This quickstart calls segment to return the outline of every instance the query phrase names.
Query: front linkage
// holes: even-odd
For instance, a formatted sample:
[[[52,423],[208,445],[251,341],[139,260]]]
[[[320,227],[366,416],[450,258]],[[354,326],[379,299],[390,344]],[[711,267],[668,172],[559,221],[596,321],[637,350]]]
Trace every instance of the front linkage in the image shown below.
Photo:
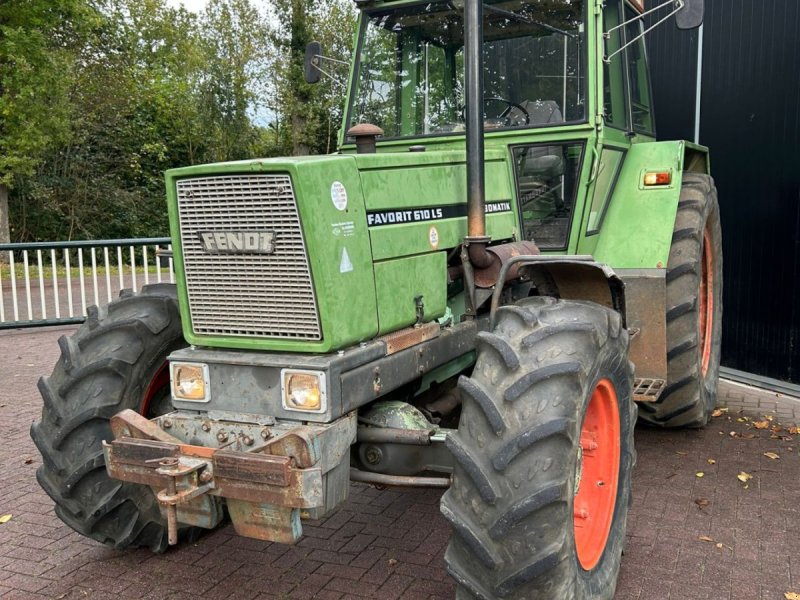
[[[178,542],[178,523],[210,529],[218,525],[224,515],[219,497],[224,497],[235,529],[239,535],[284,543],[294,543],[302,536],[301,511],[313,517],[345,500],[349,483],[349,450],[356,437],[356,419],[354,411],[329,425],[299,425],[257,415],[229,415],[227,419],[177,411],[150,421],[131,410],[124,410],[110,419],[115,440],[103,443],[107,472],[115,479],[151,486],[168,524],[169,544]]]

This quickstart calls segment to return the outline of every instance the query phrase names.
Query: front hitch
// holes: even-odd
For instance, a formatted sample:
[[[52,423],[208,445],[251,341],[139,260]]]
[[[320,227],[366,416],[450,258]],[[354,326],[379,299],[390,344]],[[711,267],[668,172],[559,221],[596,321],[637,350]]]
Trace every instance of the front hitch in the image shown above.
[[[169,543],[176,544],[179,524],[213,529],[222,519],[222,501],[224,497],[237,534],[284,543],[294,543],[302,536],[301,515],[317,519],[344,502],[348,492],[349,447],[355,441],[356,417],[354,412],[328,425],[306,425],[295,422],[278,422],[270,417],[219,413],[211,417],[194,413],[175,412],[149,421],[134,411],[125,410],[111,418],[114,440],[103,443],[107,471],[112,478],[152,487],[167,522]]]

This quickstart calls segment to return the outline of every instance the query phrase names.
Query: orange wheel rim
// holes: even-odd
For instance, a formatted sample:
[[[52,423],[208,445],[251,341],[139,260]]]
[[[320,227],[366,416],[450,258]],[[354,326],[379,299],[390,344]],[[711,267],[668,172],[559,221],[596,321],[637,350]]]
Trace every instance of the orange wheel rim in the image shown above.
[[[144,393],[140,407],[139,413],[144,416],[148,417],[150,413],[152,401],[164,387],[170,384],[169,364],[166,360],[159,368],[149,383]]]
[[[577,557],[583,569],[588,571],[594,568],[600,560],[607,544],[613,520],[617,497],[620,462],[620,419],[616,392],[610,380],[604,379],[597,383],[590,400],[581,430],[579,467],[576,477],[576,492],[573,505],[574,517],[574,533]]]
[[[713,256],[711,250],[711,242],[709,230],[705,228],[703,239],[703,248],[700,267],[700,282],[698,316],[699,345],[701,353],[701,375],[705,378],[710,363],[711,351],[713,317],[714,313],[713,280]]]

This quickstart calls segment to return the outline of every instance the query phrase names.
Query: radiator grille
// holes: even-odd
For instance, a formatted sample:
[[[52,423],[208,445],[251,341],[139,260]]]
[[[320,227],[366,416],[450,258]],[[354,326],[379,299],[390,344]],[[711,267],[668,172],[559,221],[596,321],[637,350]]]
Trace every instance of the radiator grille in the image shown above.
[[[178,180],[177,192],[181,241],[192,328],[195,334],[320,340],[321,333],[314,291],[292,183],[287,174],[254,174],[205,176]],[[274,231],[274,254],[211,254],[204,251],[198,232],[228,232],[233,231]]]

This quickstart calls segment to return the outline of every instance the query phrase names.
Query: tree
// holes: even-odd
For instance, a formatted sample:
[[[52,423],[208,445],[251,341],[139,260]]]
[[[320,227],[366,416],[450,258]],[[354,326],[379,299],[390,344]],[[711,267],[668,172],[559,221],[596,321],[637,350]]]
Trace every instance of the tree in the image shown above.
[[[0,243],[11,240],[8,225],[8,191],[22,177],[32,175],[47,148],[55,143],[64,143],[68,139],[73,105],[69,97],[70,84],[73,76],[75,55],[86,32],[94,24],[95,12],[82,0],[7,0],[0,4]]]
[[[270,59],[268,32],[266,24],[250,0],[211,0],[207,6],[202,22],[204,56],[206,63],[199,86],[205,127],[210,128],[215,145],[209,149],[209,158],[216,161],[250,158],[259,138],[257,130],[252,121],[252,116],[257,114],[264,100],[264,83],[267,79]]]
[[[339,83],[323,77],[321,84],[311,86],[305,82],[303,74],[303,63],[306,45],[314,39],[321,41],[325,53],[341,60],[348,56],[355,24],[355,11],[350,0],[328,0],[324,2],[313,2],[309,0],[276,0],[276,26],[273,32],[273,41],[280,54],[275,68],[280,77],[276,94],[280,108],[276,113],[278,123],[283,122],[283,136],[286,141],[285,149],[295,155],[330,152],[335,146],[337,124],[341,119],[344,79],[344,72]],[[331,66],[326,64],[326,71]]]

